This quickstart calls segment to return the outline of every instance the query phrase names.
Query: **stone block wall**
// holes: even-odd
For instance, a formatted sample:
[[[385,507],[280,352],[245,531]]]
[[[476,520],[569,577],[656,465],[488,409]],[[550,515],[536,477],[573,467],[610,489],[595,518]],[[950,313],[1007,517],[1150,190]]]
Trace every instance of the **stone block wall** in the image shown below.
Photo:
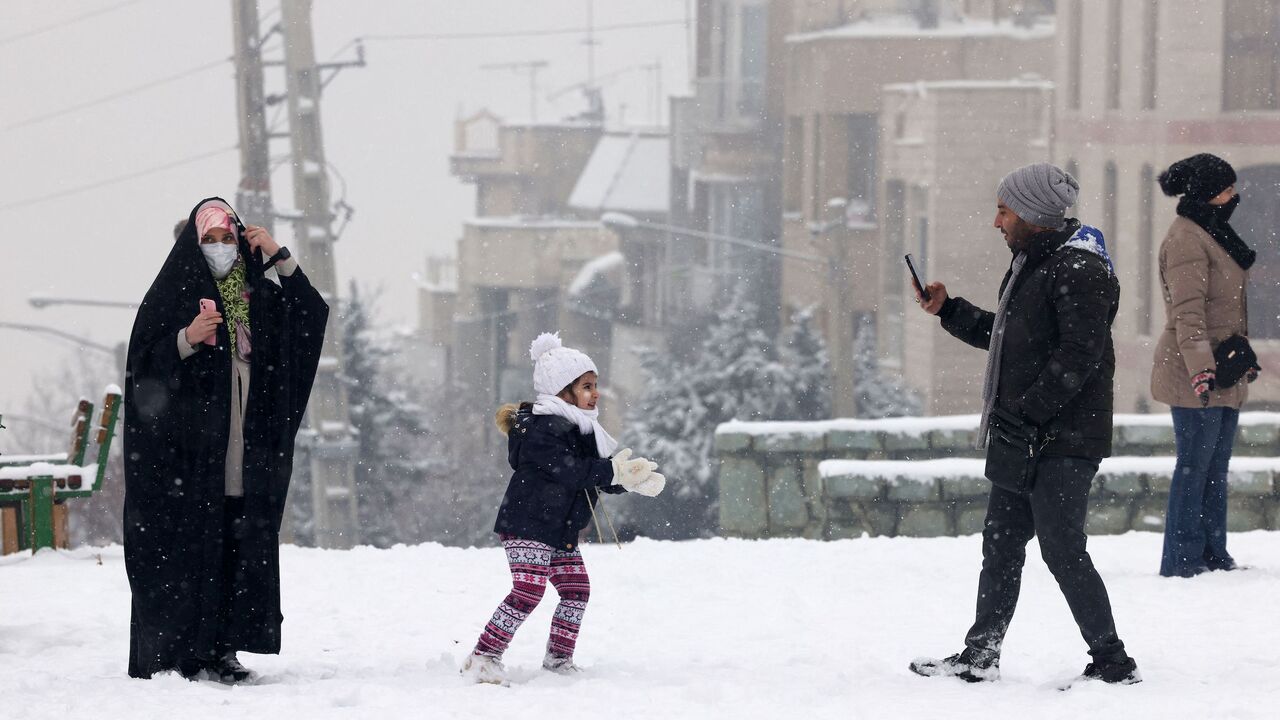
[[[928,537],[981,533],[989,486],[975,442],[978,416],[772,423],[728,423],[717,429],[721,531],[726,536],[755,538],[778,537],[837,539],[867,535]],[[1167,415],[1116,415],[1114,457],[1104,460],[1093,485],[1087,527],[1090,533],[1111,534],[1134,530],[1161,531],[1175,462],[1173,431]],[[1280,530],[1280,413],[1243,413],[1230,474],[1229,529],[1235,531],[1258,529]]]

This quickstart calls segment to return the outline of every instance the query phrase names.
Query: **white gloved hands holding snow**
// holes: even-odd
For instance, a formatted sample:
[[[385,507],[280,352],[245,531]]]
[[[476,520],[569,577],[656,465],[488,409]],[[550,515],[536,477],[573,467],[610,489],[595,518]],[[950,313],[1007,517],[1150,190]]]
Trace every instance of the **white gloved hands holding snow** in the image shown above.
[[[664,475],[656,472],[650,472],[648,476],[629,490],[648,497],[655,497],[661,493],[665,487],[666,479]]]
[[[657,464],[642,458],[633,458],[631,448],[620,450],[612,459],[614,474],[613,484],[621,485],[625,490],[632,491],[642,481],[646,479],[657,468]]]

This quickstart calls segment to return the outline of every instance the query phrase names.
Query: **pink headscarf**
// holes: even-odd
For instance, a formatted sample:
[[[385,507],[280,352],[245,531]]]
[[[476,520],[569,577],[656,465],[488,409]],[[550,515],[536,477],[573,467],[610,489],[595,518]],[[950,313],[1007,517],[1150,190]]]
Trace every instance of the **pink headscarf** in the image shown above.
[[[220,203],[212,202],[199,209],[196,216],[197,239],[202,238],[210,228],[224,228],[238,237],[237,229],[228,212],[228,208]]]

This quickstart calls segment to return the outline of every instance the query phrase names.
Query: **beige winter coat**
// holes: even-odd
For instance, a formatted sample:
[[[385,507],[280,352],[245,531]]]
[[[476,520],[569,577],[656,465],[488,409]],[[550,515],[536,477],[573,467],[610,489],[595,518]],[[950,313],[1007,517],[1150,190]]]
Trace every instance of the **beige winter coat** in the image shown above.
[[[1213,349],[1226,338],[1236,334],[1247,335],[1247,309],[1246,290],[1248,275],[1208,233],[1193,221],[1180,216],[1172,223],[1160,247],[1159,268],[1166,314],[1165,328],[1156,345],[1151,380],[1151,392],[1155,400],[1177,407],[1200,408],[1201,404],[1191,385],[1191,377],[1205,369],[1215,369]],[[1209,406],[1240,408],[1247,398],[1247,384],[1243,378],[1233,388],[1211,391]]]

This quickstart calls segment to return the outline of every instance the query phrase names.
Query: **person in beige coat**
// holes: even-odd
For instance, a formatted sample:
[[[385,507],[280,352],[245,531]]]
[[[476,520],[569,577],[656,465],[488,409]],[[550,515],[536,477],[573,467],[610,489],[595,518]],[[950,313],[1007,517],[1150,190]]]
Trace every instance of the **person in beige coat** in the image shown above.
[[[1247,384],[1257,378],[1258,367],[1250,370],[1244,380],[1224,387],[1218,382],[1214,348],[1231,336],[1247,336],[1246,285],[1255,254],[1231,227],[1228,220],[1241,199],[1234,189],[1236,175],[1230,163],[1211,154],[1201,154],[1176,162],[1158,178],[1164,193],[1180,197],[1177,214],[1160,247],[1159,268],[1167,321],[1156,345],[1151,381],[1152,398],[1171,406],[1177,450],[1177,462],[1169,498],[1160,575],[1188,577],[1210,570],[1231,570],[1237,566],[1226,547],[1227,475],[1241,405],[1247,399]]]

